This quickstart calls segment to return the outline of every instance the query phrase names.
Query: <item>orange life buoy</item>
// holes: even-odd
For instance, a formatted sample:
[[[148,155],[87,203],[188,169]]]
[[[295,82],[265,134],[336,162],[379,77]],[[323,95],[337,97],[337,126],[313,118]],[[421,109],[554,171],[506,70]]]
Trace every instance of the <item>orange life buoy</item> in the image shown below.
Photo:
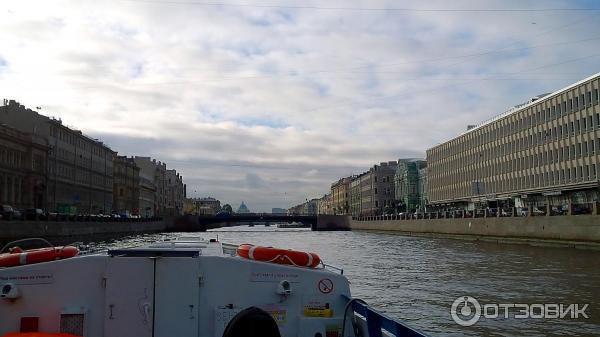
[[[17,247],[13,248],[9,253],[0,254],[0,267],[10,267],[45,262],[73,257],[77,255],[79,251],[76,247],[70,246],[66,246],[62,247],[51,247],[27,250],[24,251]]]
[[[282,249],[270,247],[256,246],[249,244],[243,244],[237,247],[237,254],[242,257],[253,260],[287,265],[291,265],[314,268],[319,265],[321,261],[318,255],[314,253]]]

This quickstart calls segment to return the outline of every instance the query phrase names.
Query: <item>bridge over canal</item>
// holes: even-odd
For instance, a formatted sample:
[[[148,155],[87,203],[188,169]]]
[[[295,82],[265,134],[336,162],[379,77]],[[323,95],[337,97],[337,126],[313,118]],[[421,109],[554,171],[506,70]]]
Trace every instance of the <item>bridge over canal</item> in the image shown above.
[[[223,216],[196,216],[188,215],[178,219],[174,222],[173,230],[187,232],[204,231],[217,228],[243,225],[251,223],[291,223],[295,222],[310,225],[313,231],[350,230],[349,216],[323,215],[287,215],[265,214],[234,214]]]

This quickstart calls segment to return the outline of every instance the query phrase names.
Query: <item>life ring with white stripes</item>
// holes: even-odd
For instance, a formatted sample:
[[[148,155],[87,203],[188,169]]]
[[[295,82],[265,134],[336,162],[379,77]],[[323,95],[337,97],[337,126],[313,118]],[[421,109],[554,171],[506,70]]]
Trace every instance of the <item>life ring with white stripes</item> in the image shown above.
[[[62,259],[70,258],[76,256],[79,252],[78,248],[71,246],[66,246],[62,247],[50,247],[37,249],[25,250],[25,251],[18,247],[11,248],[9,253],[0,254],[0,267],[10,267],[45,262]]]
[[[237,247],[237,254],[241,257],[248,259],[259,261],[268,262],[286,265],[290,265],[313,268],[317,267],[322,262],[317,254],[313,253],[275,248],[272,247],[256,246],[249,244],[243,244]]]

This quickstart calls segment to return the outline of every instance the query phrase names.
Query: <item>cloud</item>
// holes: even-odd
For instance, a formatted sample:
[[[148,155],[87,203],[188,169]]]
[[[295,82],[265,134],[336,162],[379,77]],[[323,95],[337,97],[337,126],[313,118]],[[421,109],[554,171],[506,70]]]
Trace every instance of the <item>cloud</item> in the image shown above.
[[[241,6],[206,6],[164,2],[106,1],[56,1],[42,2],[8,0],[0,14],[0,39],[3,43],[0,59],[0,92],[6,98],[13,98],[30,107],[42,106],[42,113],[61,117],[65,122],[103,140],[124,155],[152,155],[182,173],[192,196],[217,196],[223,203],[239,204],[243,199],[252,210],[264,211],[297,203],[325,193],[332,182],[343,176],[359,173],[376,163],[404,157],[424,157],[425,149],[465,131],[466,125],[479,123],[536,94],[555,90],[597,72],[600,49],[597,38],[600,25],[597,11],[447,12],[323,9]],[[556,1],[540,4],[515,1],[455,1],[410,2],[402,5],[406,8],[532,8],[590,7],[587,2]],[[397,1],[370,1],[368,8],[398,8]],[[330,7],[359,8],[368,5],[353,1],[332,3]],[[323,6],[322,2],[308,1],[303,6]]]
[[[253,173],[248,173],[247,172],[245,181],[246,183],[246,187],[249,189],[254,190],[266,187],[267,183],[258,175]]]

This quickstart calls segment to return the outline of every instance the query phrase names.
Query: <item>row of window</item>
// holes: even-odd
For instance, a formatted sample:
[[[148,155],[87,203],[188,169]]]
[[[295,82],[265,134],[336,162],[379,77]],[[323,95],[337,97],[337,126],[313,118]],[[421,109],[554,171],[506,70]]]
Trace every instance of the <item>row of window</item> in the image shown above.
[[[479,149],[473,149],[429,163],[433,169],[438,165],[442,165],[457,161],[462,165],[466,164],[471,164],[492,159],[500,155],[504,156],[519,151],[524,151],[533,147],[551,143],[566,138],[575,136],[588,134],[595,129],[600,129],[600,113],[596,113],[594,117],[591,116],[552,127],[542,131],[532,132],[528,135],[521,136],[517,139],[509,140],[503,139],[501,144],[488,144]]]
[[[395,201],[394,200],[386,199],[387,200],[383,200],[383,205],[382,203],[381,207],[393,207],[395,205]],[[375,208],[379,208],[380,206],[379,202],[377,201],[375,201]]]
[[[50,126],[50,135],[56,138],[61,141],[76,147],[92,153],[97,156],[109,156],[113,154],[106,147],[100,146],[76,132],[70,132],[62,128],[54,126]]]
[[[536,126],[556,119],[567,114],[577,112],[593,106],[597,106],[600,102],[600,94],[597,88],[592,89],[588,87],[592,84],[588,83],[587,84],[542,101],[534,106],[521,110],[502,119],[475,130],[469,132],[455,139],[429,151],[428,155],[428,159],[438,160],[438,159],[467,150],[474,146],[479,146]],[[596,80],[596,88],[598,85]]]
[[[57,163],[55,164],[49,164],[49,172],[51,177],[57,176],[61,178],[74,180],[76,182],[82,184],[90,184],[90,175],[88,171],[77,170],[74,166]],[[92,174],[91,179],[91,184],[98,186],[111,186],[113,182],[113,178],[109,176],[105,176],[98,174]]]
[[[584,84],[540,101],[525,108],[509,114],[496,121],[471,131],[442,145],[428,151],[429,180],[430,190],[434,195],[433,200],[472,196],[470,182],[479,179],[491,181],[488,193],[515,190],[513,185],[529,188],[544,186],[543,174],[551,175],[546,183],[551,184],[562,182],[566,184],[585,180],[596,175],[595,163],[598,159],[586,160],[593,168],[584,165],[578,166],[571,160],[596,156],[600,151],[600,137],[597,139],[595,130],[600,129],[600,113],[598,109],[600,98],[598,77]],[[545,172],[529,172],[534,176],[517,178],[513,181],[497,178],[499,174],[514,176],[520,171],[565,161],[564,169],[557,167],[548,167]]]
[[[6,166],[12,168],[24,168],[26,155],[25,153],[13,149],[2,147],[0,147],[0,163],[2,163],[2,166]]]
[[[392,176],[383,176],[381,180],[380,178],[380,182],[391,182],[393,180]],[[374,176],[374,182],[377,183],[378,181],[378,177],[376,176]]]
[[[506,179],[486,181],[487,179],[483,181],[479,191],[477,192],[473,190],[472,182],[465,182],[437,187],[433,187],[431,191],[437,194],[439,199],[447,199],[454,198],[457,190],[459,190],[463,196],[482,194],[491,194],[512,192],[526,189],[545,188],[550,188],[554,186],[596,181],[600,174],[595,163],[590,165],[581,165],[568,168],[552,170],[527,175],[512,177]]]
[[[445,163],[440,165],[441,170],[432,171],[430,178],[434,185],[449,183],[458,180],[486,177],[528,169],[534,168],[544,165],[570,161],[578,158],[593,157],[596,153],[600,153],[600,137],[594,140],[578,142],[570,145],[559,146],[555,144],[549,148],[541,150],[533,154],[527,154],[523,152],[516,153],[512,155],[507,155],[501,158],[496,158],[469,165],[462,165],[458,162]]]

